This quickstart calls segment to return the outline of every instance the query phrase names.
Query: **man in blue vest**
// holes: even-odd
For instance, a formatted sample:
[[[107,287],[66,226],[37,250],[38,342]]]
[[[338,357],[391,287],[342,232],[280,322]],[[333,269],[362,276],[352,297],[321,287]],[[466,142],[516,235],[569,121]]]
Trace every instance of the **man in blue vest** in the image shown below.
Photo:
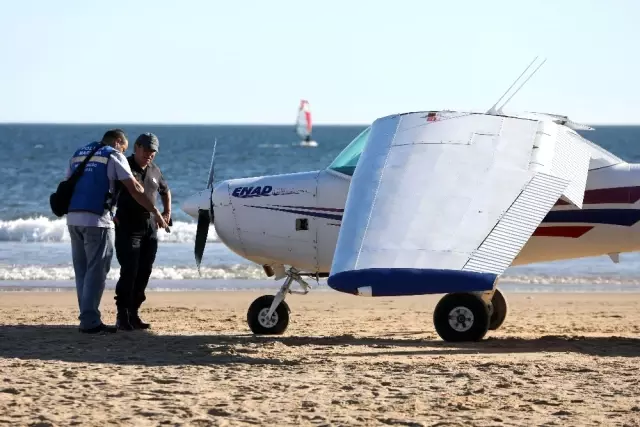
[[[104,290],[107,275],[110,270],[114,247],[114,234],[113,209],[118,196],[114,192],[116,180],[121,182],[134,199],[154,213],[157,224],[163,228],[167,226],[160,212],[144,196],[144,189],[134,178],[123,152],[127,149],[128,141],[122,129],[113,129],[106,132],[100,142],[93,142],[78,149],[71,158],[65,177],[69,178],[72,173],[95,148],[100,147],[93,155],[76,184],[70,202],[67,217],[67,225],[71,238],[72,254],[79,308],[80,331],[85,333],[116,332],[117,328],[102,323],[99,307]]]

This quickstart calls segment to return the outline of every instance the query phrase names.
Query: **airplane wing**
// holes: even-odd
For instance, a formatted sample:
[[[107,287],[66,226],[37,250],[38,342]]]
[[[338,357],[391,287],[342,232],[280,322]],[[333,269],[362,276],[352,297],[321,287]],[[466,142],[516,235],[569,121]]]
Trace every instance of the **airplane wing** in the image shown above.
[[[351,182],[328,283],[333,289],[360,295],[381,296],[480,291],[492,289],[494,282],[509,266],[560,196],[581,209],[591,153],[575,132],[550,120],[521,118],[457,112],[423,112],[388,116],[375,121]]]

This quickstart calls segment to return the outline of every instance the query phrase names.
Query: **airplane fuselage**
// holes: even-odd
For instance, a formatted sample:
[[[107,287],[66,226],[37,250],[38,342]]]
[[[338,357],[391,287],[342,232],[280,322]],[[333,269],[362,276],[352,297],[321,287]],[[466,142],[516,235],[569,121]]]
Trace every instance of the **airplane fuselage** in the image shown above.
[[[317,171],[228,180],[220,183],[215,187],[212,198],[215,215],[215,229],[222,242],[238,255],[261,265],[290,265],[300,270],[316,273],[328,273],[331,267],[351,177],[330,169]],[[590,170],[582,210],[560,199],[511,265],[517,265],[636,251],[640,249],[640,165],[620,163],[614,165]]]

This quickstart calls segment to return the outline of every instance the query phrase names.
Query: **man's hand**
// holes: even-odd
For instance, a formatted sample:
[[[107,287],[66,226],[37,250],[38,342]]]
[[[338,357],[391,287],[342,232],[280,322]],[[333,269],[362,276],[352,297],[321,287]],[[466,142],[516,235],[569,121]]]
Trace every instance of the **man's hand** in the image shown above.
[[[171,213],[170,211],[168,212],[166,211],[162,213],[162,217],[168,225],[170,222],[171,217]]]
[[[156,209],[155,215],[154,215],[156,223],[158,227],[159,228],[166,229],[168,228],[168,224],[165,220],[162,214]]]

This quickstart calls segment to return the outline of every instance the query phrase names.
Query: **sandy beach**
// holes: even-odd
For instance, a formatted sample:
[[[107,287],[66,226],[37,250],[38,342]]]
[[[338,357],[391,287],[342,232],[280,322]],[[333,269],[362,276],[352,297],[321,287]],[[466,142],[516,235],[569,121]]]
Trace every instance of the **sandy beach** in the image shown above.
[[[238,292],[150,292],[142,317],[153,324],[148,332],[139,331],[93,336],[78,333],[75,293],[5,292],[0,293],[0,424],[52,426],[73,425],[196,425],[402,425],[406,426],[509,425],[601,425],[640,426],[640,294],[506,294],[511,308],[503,329],[488,333],[486,341],[456,345],[443,343],[434,332],[431,315],[439,296],[369,299],[327,292],[288,296],[292,319],[286,335],[278,337],[252,337],[246,325],[246,309],[258,293]],[[107,292],[102,300],[103,318],[107,323],[114,323],[113,293]]]

